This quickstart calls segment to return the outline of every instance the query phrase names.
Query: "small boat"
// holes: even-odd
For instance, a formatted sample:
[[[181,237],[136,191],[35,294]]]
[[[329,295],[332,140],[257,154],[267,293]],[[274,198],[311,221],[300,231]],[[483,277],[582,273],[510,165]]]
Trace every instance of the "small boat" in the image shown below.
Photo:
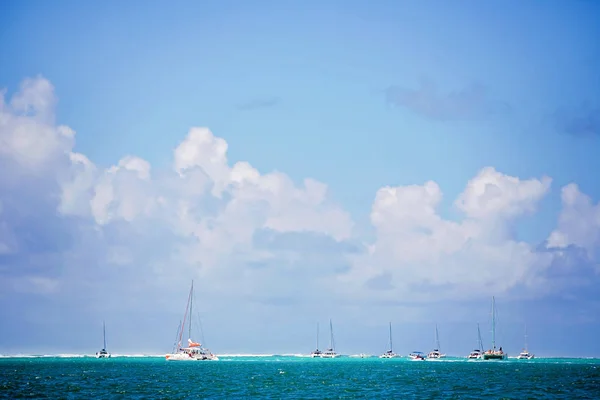
[[[319,323],[317,323],[317,327],[316,346],[316,350],[312,351],[310,355],[311,358],[320,358],[322,354],[322,353],[319,349]]]
[[[106,350],[106,342],[105,327],[105,323],[103,320],[103,348],[98,352],[96,352],[96,358],[111,358],[111,354]]]
[[[478,336],[478,340],[477,345],[478,343],[478,348],[473,350],[469,355],[467,358],[469,359],[467,360],[478,360],[483,358],[483,346],[480,331],[479,322],[477,325]]]
[[[320,356],[322,358],[338,358],[341,356],[335,352],[335,344],[332,326],[332,322],[330,318],[330,347],[323,352]]]
[[[193,279],[189,294],[183,320],[178,330],[178,340],[172,353],[166,355],[165,357],[167,361],[190,361],[213,360],[218,360],[218,357],[212,353],[209,349],[203,347],[200,343],[193,341],[191,337],[192,321],[192,310],[194,290]],[[188,338],[186,347],[182,346],[183,333],[185,328],[186,320],[188,320]]]
[[[435,336],[436,348],[432,351],[428,353],[427,358],[428,360],[445,358],[446,356],[447,355],[441,353],[439,349],[440,347],[438,329],[436,323],[435,330]]]
[[[487,350],[483,354],[483,360],[506,360],[509,356],[503,351],[501,345],[498,350],[496,347],[495,332],[495,320],[496,316],[495,303],[495,299],[493,296],[492,301],[492,349]]]
[[[383,359],[383,358],[387,359],[392,358],[397,358],[401,357],[397,354],[393,352],[392,339],[392,330],[391,321],[389,324],[389,350],[388,350],[378,357]]]
[[[535,357],[534,354],[533,354],[528,351],[528,347],[527,338],[528,337],[527,333],[527,329],[525,326],[525,346],[522,352],[518,355],[517,359],[525,359],[529,360],[534,358]]]
[[[424,353],[423,353],[419,351],[414,351],[409,354],[409,358],[414,361],[417,361],[426,360]]]

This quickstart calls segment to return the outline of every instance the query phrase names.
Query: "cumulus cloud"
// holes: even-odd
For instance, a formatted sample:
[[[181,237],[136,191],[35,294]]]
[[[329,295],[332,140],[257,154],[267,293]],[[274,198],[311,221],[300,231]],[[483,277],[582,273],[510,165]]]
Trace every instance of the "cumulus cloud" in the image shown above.
[[[558,226],[550,235],[547,242],[548,248],[554,248],[565,249],[572,245],[583,249],[587,251],[590,257],[596,256],[596,250],[600,245],[600,203],[594,204],[591,198],[580,191],[578,186],[573,183],[562,188],[561,195],[563,208],[559,217]]]
[[[437,87],[433,82],[426,80],[421,80],[417,89],[394,85],[387,88],[385,92],[385,97],[387,104],[408,109],[425,117],[435,120],[451,120],[474,119],[490,115],[507,113],[511,107],[504,102],[490,98],[489,94],[484,86],[476,84],[469,85],[460,90],[450,92],[446,94],[440,93]]]
[[[213,274],[224,279],[240,273],[246,263],[276,262],[276,252],[254,246],[255,236],[265,229],[279,234],[298,233],[295,241],[310,243],[312,235],[320,235],[341,243],[350,238],[354,224],[348,213],[329,200],[327,185],[307,177],[299,186],[286,175],[278,172],[261,173],[248,162],[240,162],[230,165],[227,159],[227,142],[204,127],[192,128],[173,154],[173,170],[154,172],[147,161],[132,155],[124,156],[116,165],[104,168],[95,165],[84,155],[73,151],[75,133],[67,127],[53,124],[56,101],[52,85],[40,77],[24,81],[20,91],[8,102],[2,97],[0,121],[0,161],[4,167],[1,179],[0,249],[3,255],[23,250],[24,239],[20,226],[32,209],[45,211],[39,222],[54,226],[60,221],[72,238],[71,246],[60,250],[62,258],[86,259],[88,273],[83,273],[74,267],[55,268],[54,274],[66,280],[79,276],[82,281],[95,273],[101,274],[113,265],[137,265],[149,253],[159,252],[156,248],[141,249],[138,244],[159,242],[166,251],[153,261],[153,269],[137,270],[149,276],[164,278],[183,275],[186,279],[204,274]],[[176,260],[180,265],[180,271],[168,271],[165,265]],[[89,261],[79,253],[93,255]],[[49,293],[50,285],[45,285],[43,292]],[[44,207],[34,206],[35,202],[43,203]],[[43,230],[32,225],[28,229]]]
[[[0,291],[4,303],[20,296],[39,296],[47,300],[23,315],[30,321],[67,317],[56,310],[69,309],[81,318],[92,318],[116,310],[179,311],[180,299],[172,294],[185,292],[191,278],[200,279],[203,294],[214,301],[205,303],[206,309],[228,303],[230,311],[248,303],[247,318],[262,316],[254,307],[307,307],[313,311],[334,303],[353,304],[479,299],[520,289],[535,296],[559,289],[565,272],[583,257],[573,247],[592,254],[599,245],[600,207],[571,184],[563,188],[563,212],[545,247],[515,239],[512,227],[521,217],[535,212],[539,201],[550,191],[550,177],[521,178],[507,175],[491,167],[483,168],[467,184],[453,204],[462,217],[458,221],[443,217],[438,210],[444,196],[437,182],[380,188],[375,195],[370,214],[374,237],[357,236],[353,218],[339,205],[330,199],[328,185],[310,178],[295,182],[283,172],[260,172],[247,161],[232,163],[227,158],[228,143],[205,127],[192,127],[173,153],[171,169],[157,169],[136,155],[124,155],[114,166],[102,167],[74,149],[76,132],[55,122],[56,98],[51,84],[42,77],[26,80],[10,99],[0,98]]]
[[[340,278],[342,288],[350,288],[347,294],[362,293],[366,298],[383,296],[387,298],[428,300],[470,298],[506,292],[517,285],[524,284],[534,286],[537,278],[551,262],[549,254],[539,253],[532,245],[514,240],[506,226],[515,218],[534,211],[539,200],[548,192],[551,180],[546,177],[523,180],[502,174],[492,168],[485,168],[471,180],[455,202],[456,207],[464,213],[464,218],[458,222],[442,218],[436,210],[443,196],[440,187],[433,181],[420,185],[381,188],[377,193],[371,210],[371,220],[376,230],[376,240],[370,247],[367,255],[358,255],[349,274]],[[380,292],[376,288],[386,288]]]

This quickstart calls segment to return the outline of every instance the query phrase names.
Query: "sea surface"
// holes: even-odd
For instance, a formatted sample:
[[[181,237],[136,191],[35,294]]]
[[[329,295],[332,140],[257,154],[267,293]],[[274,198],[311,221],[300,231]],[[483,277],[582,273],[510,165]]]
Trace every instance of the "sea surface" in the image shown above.
[[[163,357],[114,357],[110,359],[96,359],[92,357],[6,357],[0,358],[0,399],[34,398],[59,399],[164,399],[219,398],[235,399],[250,398],[331,399],[346,398],[457,399],[600,399],[600,359],[549,359],[493,361],[470,361],[449,358],[443,361],[411,361],[405,358],[397,359],[360,358],[316,359],[294,356],[232,357],[222,356],[219,361],[167,362]]]

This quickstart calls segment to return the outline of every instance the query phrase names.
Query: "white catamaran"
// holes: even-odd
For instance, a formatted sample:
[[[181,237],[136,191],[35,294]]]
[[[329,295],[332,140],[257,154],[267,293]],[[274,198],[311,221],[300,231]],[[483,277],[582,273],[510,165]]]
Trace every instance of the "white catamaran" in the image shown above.
[[[439,337],[437,325],[436,323],[435,330],[435,342],[436,348],[432,351],[428,353],[427,358],[428,359],[436,359],[445,358],[446,356],[447,355],[441,353],[439,349],[440,349]]]
[[[397,354],[393,352],[392,339],[392,330],[391,321],[389,324],[389,348],[386,352],[379,356],[379,358],[398,358],[401,357]]]
[[[317,327],[316,344],[316,350],[315,350],[309,355],[313,358],[317,358],[321,357],[322,353],[319,349],[319,323],[317,323]]]
[[[507,354],[503,352],[502,347],[498,348],[497,350],[496,345],[495,335],[496,321],[495,298],[493,296],[492,301],[492,349],[486,351],[483,355],[483,360],[507,360]]]
[[[341,356],[335,352],[335,344],[332,326],[332,322],[330,318],[330,345],[328,349],[323,352],[320,356],[322,358],[337,358]]]
[[[217,356],[211,353],[209,349],[202,347],[201,343],[196,342],[192,340],[192,308],[194,291],[193,290],[193,279],[182,323],[178,330],[178,338],[173,352],[165,356],[167,361],[185,361],[208,360],[218,360]],[[188,332],[187,347],[182,346],[183,333],[185,329],[186,319],[188,323]]]
[[[96,358],[109,358],[112,356],[111,355],[106,349],[106,342],[105,327],[105,323],[103,320],[103,348],[98,352],[96,352]]]
[[[525,325],[525,345],[523,351],[518,355],[517,359],[525,359],[529,360],[534,358],[534,354],[533,354],[528,351],[528,344],[527,339],[528,337],[527,332],[527,328]]]
[[[467,358],[469,359],[467,360],[479,360],[483,358],[483,346],[480,331],[479,322],[477,325],[478,337],[477,348],[471,352]]]

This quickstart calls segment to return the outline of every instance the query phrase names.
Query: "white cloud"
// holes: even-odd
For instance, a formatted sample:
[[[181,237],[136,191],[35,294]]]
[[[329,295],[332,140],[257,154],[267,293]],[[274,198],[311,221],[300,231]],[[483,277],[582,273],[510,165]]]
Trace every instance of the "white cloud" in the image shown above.
[[[443,298],[467,298],[505,292],[518,285],[534,285],[538,275],[550,264],[551,256],[537,252],[532,245],[514,240],[506,226],[517,216],[534,211],[537,203],[548,191],[551,183],[549,178],[523,180],[502,174],[489,167],[481,170],[478,175],[469,181],[465,189],[454,203],[466,216],[460,223],[444,219],[436,212],[443,193],[435,182],[430,181],[421,186],[417,185],[381,188],[377,193],[371,212],[371,220],[376,230],[376,240],[370,247],[369,254],[357,256],[350,274],[340,277],[340,285],[348,295],[359,293],[366,297],[383,297],[391,299],[432,300]]]
[[[573,245],[586,249],[591,257],[595,255],[595,251],[600,245],[600,202],[594,205],[591,198],[580,191],[577,185],[572,183],[562,188],[561,196],[563,209],[560,214],[557,228],[551,233],[548,239],[547,247],[555,247],[562,248]]]
[[[327,185],[309,178],[297,183],[282,172],[261,173],[248,162],[229,163],[227,156],[228,143],[205,128],[192,128],[174,152],[172,170],[154,170],[148,161],[128,154],[115,165],[102,169],[82,154],[73,151],[74,131],[54,124],[55,99],[51,83],[39,78],[27,81],[10,102],[0,101],[0,165],[12,165],[0,177],[0,254],[26,254],[30,239],[19,236],[17,228],[27,218],[29,202],[20,205],[17,196],[42,202],[49,208],[40,224],[58,224],[47,229],[53,232],[69,232],[60,245],[48,246],[46,242],[35,245],[47,250],[37,260],[54,259],[46,271],[39,265],[22,273],[22,279],[9,282],[30,282],[47,295],[69,289],[69,281],[74,279],[71,289],[89,293],[98,287],[89,278],[114,280],[113,291],[123,281],[123,293],[135,293],[145,284],[154,293],[198,275],[210,280],[206,292],[257,298],[266,303],[289,296],[334,297],[367,300],[422,300],[471,298],[505,293],[522,284],[534,294],[554,256],[537,250],[535,245],[516,240],[509,229],[518,217],[535,212],[538,203],[548,192],[552,181],[546,177],[524,179],[506,175],[490,167],[482,169],[466,186],[453,204],[465,217],[459,221],[446,219],[437,211],[443,198],[439,185],[432,180],[423,184],[379,188],[369,216],[376,236],[371,240],[356,236],[353,221],[347,212],[330,200]],[[591,248],[598,245],[598,207],[570,185],[562,190],[566,209],[548,243],[559,247],[571,243]],[[22,179],[23,175],[34,176],[35,181]],[[53,235],[41,240],[59,241]],[[15,266],[10,274],[19,274]],[[362,240],[364,247],[353,244]]]
[[[68,153],[73,146],[74,131],[67,127],[54,125],[54,109],[56,102],[52,85],[44,78],[26,79],[22,84],[20,91],[14,95],[10,101],[6,104],[3,91],[0,97],[0,154],[5,160],[17,162],[21,167],[20,173],[42,173],[52,162]]]
[[[543,177],[539,179],[531,179],[523,181],[518,178],[505,175],[490,167],[481,170],[477,176],[469,181],[465,190],[458,198],[455,205],[469,217],[482,219],[490,217],[510,218],[535,211],[536,206],[540,199],[548,192],[551,182],[550,177]]]

